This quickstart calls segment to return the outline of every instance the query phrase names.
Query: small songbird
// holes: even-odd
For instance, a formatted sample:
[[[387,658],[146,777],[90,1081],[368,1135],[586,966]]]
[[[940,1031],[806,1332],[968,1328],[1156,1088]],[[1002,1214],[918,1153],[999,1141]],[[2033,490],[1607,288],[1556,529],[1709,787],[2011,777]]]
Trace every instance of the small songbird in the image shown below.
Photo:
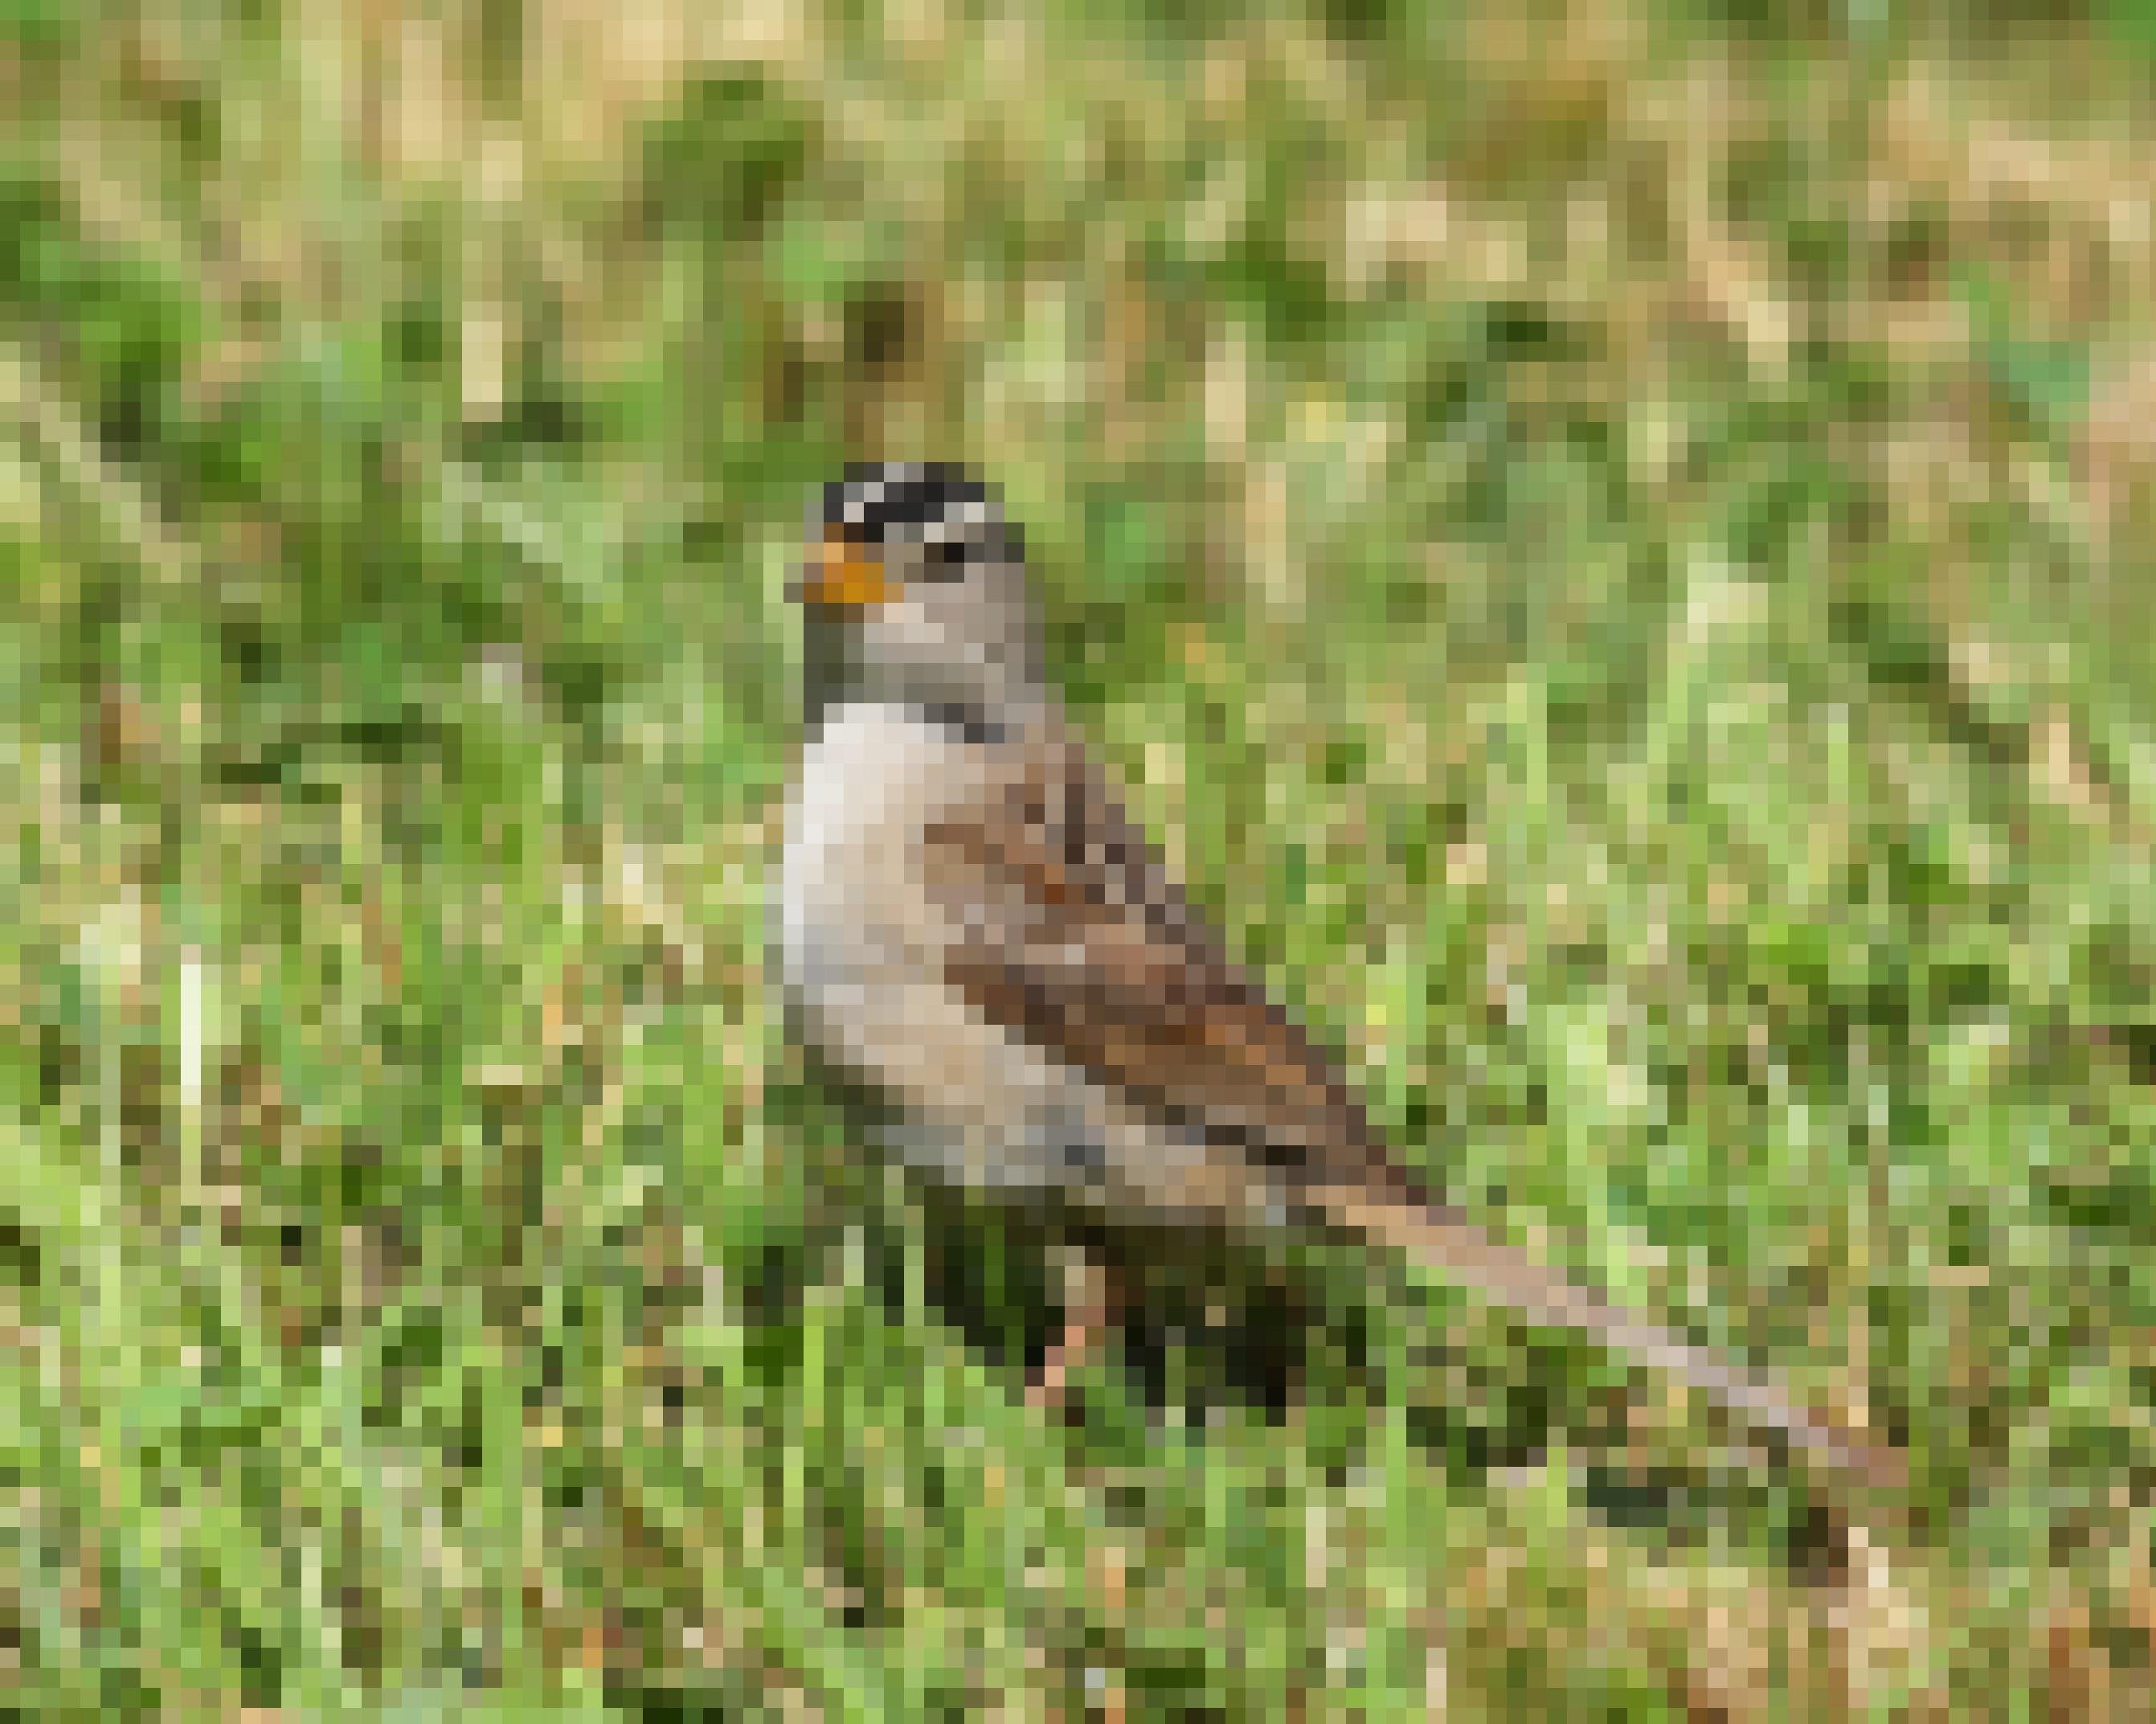
[[[808,739],[786,814],[780,952],[793,1022],[817,1050],[896,1103],[892,1149],[914,1164],[977,1186],[1060,1190],[1107,1212],[1265,1227],[1314,1224],[1398,1250],[1532,1321],[1565,1327],[1664,1369],[1830,1465],[1874,1476],[1894,1469],[1887,1452],[1798,1408],[1784,1391],[1539,1263],[1439,1201],[1386,1145],[1337,1060],[1231,957],[1130,819],[1094,754],[1070,728],[1047,673],[1019,534],[988,487],[948,464],[851,466],[812,510],[813,549],[797,592],[804,609]]]

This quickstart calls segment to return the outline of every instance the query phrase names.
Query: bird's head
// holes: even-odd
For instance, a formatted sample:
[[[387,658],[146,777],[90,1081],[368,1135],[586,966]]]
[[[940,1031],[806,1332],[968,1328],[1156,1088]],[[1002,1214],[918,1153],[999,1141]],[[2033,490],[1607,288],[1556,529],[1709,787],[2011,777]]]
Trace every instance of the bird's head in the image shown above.
[[[1022,539],[989,488],[952,463],[857,463],[822,490],[810,521],[811,552],[796,592],[804,608],[812,672],[826,682],[821,694],[961,705],[995,713],[1040,700],[1044,689],[1035,623],[1026,584]]]

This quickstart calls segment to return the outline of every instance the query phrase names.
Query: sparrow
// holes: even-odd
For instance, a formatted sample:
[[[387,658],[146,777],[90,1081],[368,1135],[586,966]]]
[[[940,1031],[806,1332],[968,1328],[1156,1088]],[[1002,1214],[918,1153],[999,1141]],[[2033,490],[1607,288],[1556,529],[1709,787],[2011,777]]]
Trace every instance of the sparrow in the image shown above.
[[[890,1150],[937,1176],[1017,1193],[1054,1191],[1107,1213],[1269,1228],[1314,1225],[1396,1251],[1533,1322],[1573,1330],[1662,1370],[1834,1469],[1876,1478],[1896,1470],[1886,1450],[1797,1405],[1784,1389],[1537,1261],[1440,1200],[1383,1139],[1337,1058],[1232,956],[1125,811],[1110,775],[1070,723],[1046,667],[1021,535],[987,486],[951,463],[856,464],[822,490],[809,513],[810,553],[791,593],[803,611],[805,744],[786,806],[777,943],[791,1023],[816,1052],[894,1103]]]

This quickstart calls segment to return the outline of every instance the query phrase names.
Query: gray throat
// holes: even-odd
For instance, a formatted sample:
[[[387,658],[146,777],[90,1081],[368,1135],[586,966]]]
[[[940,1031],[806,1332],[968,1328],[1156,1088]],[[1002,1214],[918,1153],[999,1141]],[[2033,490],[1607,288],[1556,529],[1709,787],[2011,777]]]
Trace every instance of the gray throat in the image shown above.
[[[956,730],[970,741],[997,741],[1052,721],[1059,708],[1051,687],[1036,682],[1019,690],[984,688],[977,677],[933,677],[916,666],[899,673],[877,672],[864,661],[860,632],[845,619],[808,613],[803,625],[803,725],[808,735],[814,736],[834,713],[850,704],[864,701],[891,702],[910,708],[932,723]]]

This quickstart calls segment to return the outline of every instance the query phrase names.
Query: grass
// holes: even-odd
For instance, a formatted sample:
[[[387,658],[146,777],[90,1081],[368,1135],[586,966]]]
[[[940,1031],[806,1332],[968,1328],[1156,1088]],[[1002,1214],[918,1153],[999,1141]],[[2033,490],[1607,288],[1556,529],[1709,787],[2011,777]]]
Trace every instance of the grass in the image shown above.
[[[0,1155],[0,1642],[24,1716],[1399,1716],[2130,1717],[2151,1701],[2156,912],[2145,359],[2156,246],[2120,214],[2146,183],[2153,131],[2129,33],[1912,11],[1861,29],[1584,6],[1538,21],[1274,7],[1250,19],[1132,7],[978,25],[934,8],[749,23],[536,3],[470,21],[382,7],[298,25],[198,7],[9,19],[0,73],[18,122],[1,152],[0,749],[7,1153]],[[796,641],[778,594],[809,487],[860,453],[975,461],[1026,522],[1071,700],[1206,908],[1354,1062],[1386,1125],[1491,1222],[1890,1431],[1912,1458],[1912,1515],[1871,1514],[1837,1566],[1822,1495],[1637,1373],[1340,1247],[1139,1240],[1154,1315],[1086,1371],[1068,1428],[1023,1406],[1025,1366],[1056,1320],[1055,1230],[910,1183],[864,1151],[853,1114],[783,1047],[763,965],[766,871],[791,740]]]

